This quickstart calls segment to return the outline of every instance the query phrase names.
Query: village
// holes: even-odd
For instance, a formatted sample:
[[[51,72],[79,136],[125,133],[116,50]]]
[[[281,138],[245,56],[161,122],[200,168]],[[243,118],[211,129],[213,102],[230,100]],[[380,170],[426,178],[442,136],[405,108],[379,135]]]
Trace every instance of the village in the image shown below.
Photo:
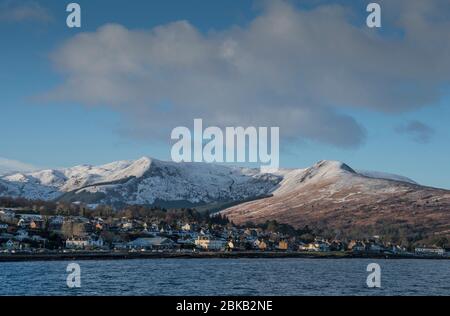
[[[367,256],[374,255],[421,257],[450,257],[450,253],[446,249],[431,245],[409,249],[392,243],[384,242],[377,236],[361,240],[350,240],[328,239],[316,235],[306,227],[302,234],[289,232],[289,226],[272,222],[265,225],[247,227],[234,225],[224,218],[211,216],[201,219],[195,217],[192,210],[185,210],[182,215],[191,214],[190,218],[185,216],[174,216],[170,224],[156,216],[152,219],[147,216],[132,215],[124,216],[109,214],[104,218],[100,216],[64,215],[45,215],[23,208],[0,208],[0,256],[20,254],[75,253],[87,252],[96,253],[143,253],[147,252],[166,253],[195,253],[202,252],[215,253],[244,252],[267,253],[280,252],[291,253],[363,255]]]

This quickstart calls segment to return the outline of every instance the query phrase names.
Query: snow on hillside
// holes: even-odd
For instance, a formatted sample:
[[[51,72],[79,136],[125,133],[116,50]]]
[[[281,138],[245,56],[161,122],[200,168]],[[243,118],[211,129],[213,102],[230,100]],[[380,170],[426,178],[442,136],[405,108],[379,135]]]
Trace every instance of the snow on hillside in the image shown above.
[[[373,171],[357,170],[357,173],[364,176],[371,178],[382,179],[397,181],[410,183],[413,184],[418,184],[418,183],[411,179],[407,177],[402,176],[389,173],[379,172]]]
[[[263,174],[257,169],[241,168],[222,165],[201,163],[180,163],[166,162],[144,157],[134,161],[119,161],[99,166],[82,165],[63,169],[45,170],[27,173],[19,173],[0,177],[0,196],[17,196],[33,199],[51,200],[61,198],[71,201],[86,201],[90,203],[102,203],[151,204],[161,201],[185,201],[191,203],[232,202],[250,199],[271,194],[280,195],[323,180],[350,183],[358,177],[360,182],[366,177],[378,178],[415,183],[404,177],[380,173],[355,171],[343,163],[336,161],[322,161],[307,169],[282,169],[273,174]]]
[[[207,203],[215,201],[236,201],[261,196],[267,194],[281,181],[281,177],[274,175],[260,174],[257,169],[239,168],[220,165],[201,163],[181,163],[165,162],[145,157],[135,161],[120,161],[100,166],[83,165],[65,169],[40,171],[27,174],[23,173],[11,175],[1,178],[5,184],[0,186],[0,195],[20,196],[31,199],[55,199],[69,192],[75,195],[92,194],[101,194],[100,200],[95,202],[109,203],[152,204],[157,200],[170,201],[187,201],[191,203]]]
[[[102,193],[109,196],[108,203],[124,202],[131,204],[154,204],[157,200],[170,201],[186,201],[190,203],[208,203],[216,201],[236,201],[259,196],[267,194],[281,179],[272,175],[261,175],[255,170],[230,167],[210,164],[180,163],[164,162],[155,160],[144,177],[137,178],[125,183],[87,187],[77,191],[78,195],[84,192],[93,194]]]
[[[293,169],[289,171],[282,171],[283,179],[278,188],[272,193],[275,195],[282,195],[306,185],[316,183],[324,179],[342,178],[350,174],[355,174],[355,171],[342,162],[336,161],[320,161],[308,169]]]

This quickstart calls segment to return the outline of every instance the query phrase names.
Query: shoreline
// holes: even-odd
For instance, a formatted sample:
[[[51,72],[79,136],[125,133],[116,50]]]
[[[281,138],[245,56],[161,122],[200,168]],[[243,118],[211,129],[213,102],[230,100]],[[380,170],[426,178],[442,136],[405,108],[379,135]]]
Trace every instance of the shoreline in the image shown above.
[[[148,259],[271,259],[295,258],[304,259],[416,259],[421,260],[425,259],[432,260],[450,260],[450,257],[404,255],[382,254],[365,254],[343,253],[317,253],[295,252],[198,252],[194,253],[160,252],[142,252],[138,253],[120,252],[107,252],[103,253],[95,252],[81,252],[77,253],[36,254],[0,254],[0,262],[22,262],[45,261],[68,261],[79,260],[83,261],[90,260],[125,260]]]

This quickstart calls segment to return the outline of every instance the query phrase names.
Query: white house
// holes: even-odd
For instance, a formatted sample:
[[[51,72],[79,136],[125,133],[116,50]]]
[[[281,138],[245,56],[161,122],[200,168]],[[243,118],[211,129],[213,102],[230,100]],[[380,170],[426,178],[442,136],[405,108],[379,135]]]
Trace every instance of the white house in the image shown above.
[[[439,248],[435,247],[437,248],[415,248],[415,252],[417,255],[428,256],[443,256],[445,255],[445,251],[443,248]]]
[[[188,223],[187,223],[181,227],[182,230],[188,232],[192,230],[192,228],[190,224]]]
[[[127,244],[127,248],[136,249],[170,249],[174,247],[174,242],[170,239],[163,237],[156,237],[152,238],[139,238],[135,240],[128,243]]]
[[[210,237],[204,236],[199,236],[195,241],[195,245],[199,248],[207,250],[221,250],[225,248],[226,242],[225,240],[218,239],[214,239]]]
[[[42,215],[34,214],[20,214],[20,219],[22,219],[26,221],[42,221],[43,219]]]
[[[6,221],[10,222],[10,221],[14,220],[15,216],[15,212],[11,210],[5,209],[1,210],[0,211],[0,219]]]
[[[322,252],[326,252],[330,251],[330,247],[328,243],[317,241],[312,243],[304,245],[300,245],[299,248],[300,251],[307,251]]]
[[[104,246],[104,242],[102,238],[100,237],[96,239],[90,237],[88,238],[70,238],[66,240],[66,248],[71,249],[77,249],[96,248],[101,248]]]

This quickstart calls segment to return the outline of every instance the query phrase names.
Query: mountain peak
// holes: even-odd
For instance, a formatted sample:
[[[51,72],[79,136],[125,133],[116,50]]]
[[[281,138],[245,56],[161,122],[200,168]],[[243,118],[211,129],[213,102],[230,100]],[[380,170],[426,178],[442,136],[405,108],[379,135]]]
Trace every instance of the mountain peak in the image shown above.
[[[320,169],[330,171],[344,171],[356,174],[356,171],[346,164],[340,161],[330,160],[322,160],[318,162],[312,167],[310,168],[316,169]]]
[[[98,166],[86,165],[63,169],[45,170],[28,173],[21,173],[0,177],[0,196],[19,196],[27,198],[48,200],[70,195],[78,201],[84,197],[89,200],[96,199],[97,203],[151,204],[157,201],[187,201],[191,203],[208,203],[212,201],[236,201],[254,198],[269,194],[278,195],[298,190],[307,186],[319,186],[334,183],[340,186],[362,182],[372,183],[368,177],[379,179],[389,179],[397,181],[406,181],[401,177],[377,173],[357,172],[343,162],[331,160],[323,160],[306,169],[286,169],[274,174],[260,174],[259,170],[203,163],[177,163],[161,161],[145,156],[135,160],[124,160]]]
[[[146,156],[144,156],[140,158],[136,160],[135,159],[135,163],[151,163],[154,159],[150,157]]]

